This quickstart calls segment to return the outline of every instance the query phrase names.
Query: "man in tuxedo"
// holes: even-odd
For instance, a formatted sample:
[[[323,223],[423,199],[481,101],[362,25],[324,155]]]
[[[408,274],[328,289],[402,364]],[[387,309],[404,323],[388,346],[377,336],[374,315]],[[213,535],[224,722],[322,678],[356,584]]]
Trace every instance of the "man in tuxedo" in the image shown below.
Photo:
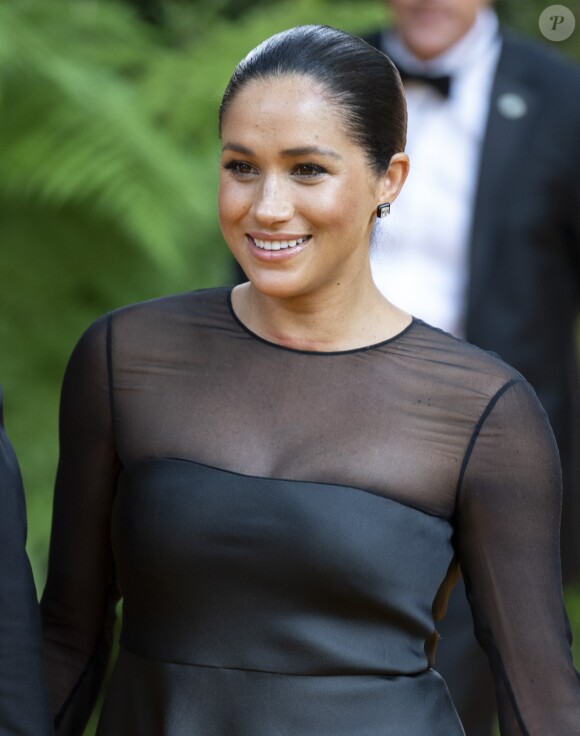
[[[0,388],[0,735],[45,736],[52,733],[44,677],[41,647],[40,624],[36,594],[29,562],[25,550],[26,525],[24,497],[20,473],[15,456],[4,429],[2,405],[2,394]]]
[[[575,329],[580,299],[580,70],[544,45],[524,39],[500,27],[490,0],[390,0],[395,25],[365,39],[387,53],[399,67],[405,85],[409,114],[408,150],[412,170],[390,218],[380,221],[371,256],[374,280],[387,297],[416,316],[497,354],[518,369],[533,385],[550,418],[560,450],[564,477],[564,501],[562,521],[562,558],[565,583],[580,579],[580,491],[577,472],[579,400]],[[440,627],[441,638],[436,665],[447,681],[468,736],[490,736],[495,702],[487,665],[476,647],[462,589],[452,597],[448,615]]]

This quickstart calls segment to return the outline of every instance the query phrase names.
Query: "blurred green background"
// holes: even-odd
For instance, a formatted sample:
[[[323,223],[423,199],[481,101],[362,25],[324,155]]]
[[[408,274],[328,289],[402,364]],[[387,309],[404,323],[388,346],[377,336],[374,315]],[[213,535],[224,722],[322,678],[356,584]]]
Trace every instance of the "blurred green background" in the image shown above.
[[[0,4],[0,380],[4,388],[6,424],[21,463],[26,488],[29,525],[28,547],[39,591],[44,583],[57,449],[58,390],[68,355],[84,328],[99,314],[127,303],[180,291],[231,282],[231,261],[219,231],[215,202],[218,172],[217,107],[235,63],[257,43],[278,30],[304,23],[325,23],[360,33],[385,23],[386,9],[382,0],[181,0],[15,0]],[[496,7],[504,22],[545,42],[538,29],[538,15],[550,3],[533,0],[499,0]],[[573,590],[566,593],[572,622],[580,640],[580,594]],[[553,46],[580,60],[579,27],[569,40]],[[580,23],[580,2],[566,2]]]

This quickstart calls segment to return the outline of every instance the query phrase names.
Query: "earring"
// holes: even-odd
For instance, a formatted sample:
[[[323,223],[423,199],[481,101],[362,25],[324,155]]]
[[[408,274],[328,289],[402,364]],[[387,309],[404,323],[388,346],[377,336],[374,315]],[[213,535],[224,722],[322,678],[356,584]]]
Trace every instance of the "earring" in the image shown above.
[[[377,218],[381,219],[389,215],[390,213],[390,203],[381,203],[377,208]]]

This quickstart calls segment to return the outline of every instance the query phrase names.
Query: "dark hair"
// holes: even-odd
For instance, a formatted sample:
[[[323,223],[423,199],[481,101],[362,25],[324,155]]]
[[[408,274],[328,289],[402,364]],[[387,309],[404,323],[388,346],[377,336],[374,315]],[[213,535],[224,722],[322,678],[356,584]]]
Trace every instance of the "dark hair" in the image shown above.
[[[402,82],[395,66],[387,56],[358,37],[328,26],[318,25],[306,25],[293,28],[270,37],[255,48],[237,65],[224,93],[219,112],[219,129],[220,135],[225,114],[237,94],[249,81],[293,74],[307,76],[318,82],[343,110],[346,127],[356,143],[363,148],[376,175],[386,172],[392,155],[405,149],[407,114]]]

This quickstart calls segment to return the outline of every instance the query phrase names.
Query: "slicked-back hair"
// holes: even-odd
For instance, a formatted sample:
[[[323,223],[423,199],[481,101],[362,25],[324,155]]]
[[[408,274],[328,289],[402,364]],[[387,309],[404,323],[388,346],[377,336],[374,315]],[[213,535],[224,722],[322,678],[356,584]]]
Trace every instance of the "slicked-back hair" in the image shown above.
[[[356,36],[325,25],[305,25],[286,30],[267,39],[251,51],[236,67],[224,93],[219,111],[219,131],[221,135],[224,118],[237,93],[251,81],[293,75],[309,77],[321,87],[330,101],[336,104],[342,113],[346,130],[364,151],[375,174],[379,175],[385,172],[393,155],[404,150],[406,139],[407,112],[402,83],[396,67],[387,56]]]

